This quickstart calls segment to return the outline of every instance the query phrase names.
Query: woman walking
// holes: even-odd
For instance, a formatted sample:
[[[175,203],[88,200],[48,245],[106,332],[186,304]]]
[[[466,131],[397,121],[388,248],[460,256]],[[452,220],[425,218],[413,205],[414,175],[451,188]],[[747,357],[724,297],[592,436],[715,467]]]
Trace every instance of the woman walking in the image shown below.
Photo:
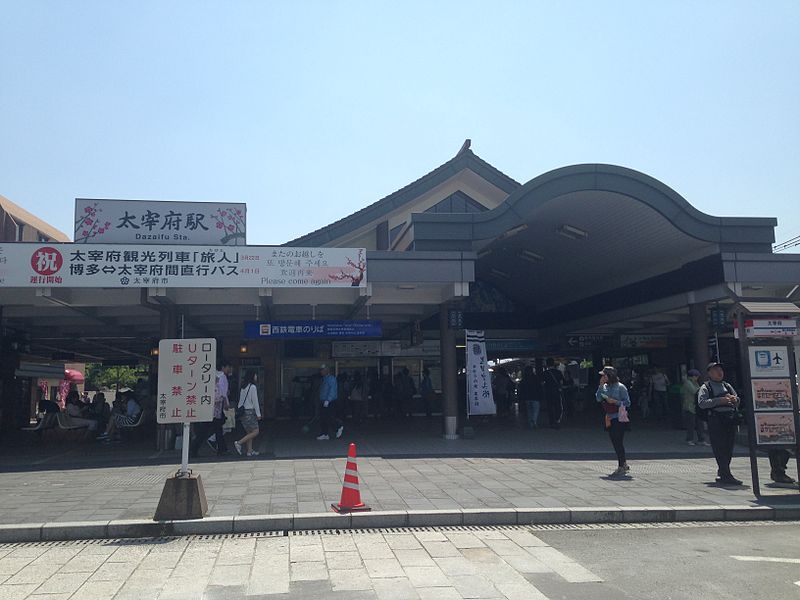
[[[239,440],[234,442],[235,449],[240,456],[243,452],[243,446],[246,445],[246,455],[249,457],[258,456],[259,452],[253,450],[253,441],[259,434],[259,422],[262,418],[256,385],[257,381],[257,374],[253,371],[249,371],[245,375],[242,387],[240,391],[240,396],[238,407],[242,413],[240,421],[247,434]]]
[[[616,478],[625,476],[629,470],[626,458],[623,440],[625,432],[629,427],[627,410],[631,404],[628,390],[619,380],[616,370],[610,366],[605,366],[600,373],[600,378],[596,396],[597,402],[601,403],[605,413],[605,428],[608,432],[618,460],[618,467],[609,477]]]

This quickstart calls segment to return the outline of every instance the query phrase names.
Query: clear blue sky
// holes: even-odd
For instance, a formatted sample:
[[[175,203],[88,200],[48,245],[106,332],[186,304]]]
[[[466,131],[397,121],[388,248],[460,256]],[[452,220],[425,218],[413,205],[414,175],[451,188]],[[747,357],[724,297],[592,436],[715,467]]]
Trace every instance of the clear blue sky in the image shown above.
[[[71,235],[74,197],[242,201],[248,203],[249,243],[281,243],[328,223],[389,194],[451,158],[468,136],[476,153],[522,183],[556,167],[582,162],[608,162],[644,171],[671,186],[702,211],[717,215],[775,216],[779,218],[778,241],[800,234],[800,3],[796,1],[535,2],[531,1],[316,2],[302,1],[0,1],[0,192]]]

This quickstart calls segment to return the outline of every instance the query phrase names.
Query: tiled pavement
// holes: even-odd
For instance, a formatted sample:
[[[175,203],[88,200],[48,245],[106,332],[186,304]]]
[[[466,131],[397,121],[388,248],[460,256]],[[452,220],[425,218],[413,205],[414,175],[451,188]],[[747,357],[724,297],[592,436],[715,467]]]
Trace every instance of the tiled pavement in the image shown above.
[[[191,466],[202,476],[211,516],[326,512],[339,499],[348,441],[358,442],[362,499],[375,510],[428,510],[432,509],[643,506],[752,505],[748,458],[734,458],[734,473],[748,485],[738,489],[724,489],[712,484],[716,469],[709,447],[685,445],[681,431],[661,430],[639,424],[625,439],[632,465],[631,480],[611,481],[605,477],[615,467],[607,437],[599,428],[528,431],[520,428],[479,425],[476,439],[442,441],[437,422],[414,422],[414,434],[376,424],[363,433],[348,428],[343,439],[316,443],[312,435],[300,436],[295,428],[276,430],[272,424],[258,442],[263,455],[255,459],[233,457],[226,460],[204,457]],[[0,447],[0,523],[30,523],[152,518],[166,477],[176,471],[178,452],[154,453],[150,441],[108,447],[93,443],[55,442],[46,439],[39,443]],[[771,488],[762,481],[763,492],[800,501],[796,491]],[[762,477],[768,476],[766,457],[760,460]]]
[[[150,540],[105,540],[92,543],[54,543],[0,545],[0,599],[105,599],[130,600],[246,597],[404,600],[425,599],[496,598],[546,600],[546,596],[537,588],[537,581],[557,580],[564,584],[599,585],[603,580],[523,527],[490,528],[438,528],[336,532],[312,532],[275,536],[204,536]]]
[[[515,458],[421,458],[398,459],[371,457],[358,459],[362,499],[375,510],[413,510],[463,508],[508,508],[622,506],[750,505],[755,500],[748,485],[734,490],[713,485],[715,466],[711,458],[693,458],[632,461],[631,479],[621,481],[607,480],[607,474],[614,466],[612,461],[600,460],[571,461]],[[152,518],[166,477],[176,470],[174,466],[145,466],[104,469],[82,469],[4,473],[0,475],[0,523],[12,523]],[[211,516],[328,512],[330,503],[339,500],[345,460],[341,459],[245,460],[201,463],[197,468],[203,479]],[[735,458],[733,471],[748,484],[749,466],[747,458]],[[764,492],[799,499],[796,491],[764,488]],[[767,459],[762,459],[762,473],[768,473]]]

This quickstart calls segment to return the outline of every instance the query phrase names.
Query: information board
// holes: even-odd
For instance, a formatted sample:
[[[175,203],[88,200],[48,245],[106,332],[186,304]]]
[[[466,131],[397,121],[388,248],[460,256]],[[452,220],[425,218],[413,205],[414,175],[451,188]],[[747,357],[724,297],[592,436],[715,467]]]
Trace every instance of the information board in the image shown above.
[[[194,338],[192,339],[162,339],[159,343],[157,401],[157,422],[161,424],[176,423],[209,422],[213,420],[214,399],[216,380],[216,340],[212,338]]]

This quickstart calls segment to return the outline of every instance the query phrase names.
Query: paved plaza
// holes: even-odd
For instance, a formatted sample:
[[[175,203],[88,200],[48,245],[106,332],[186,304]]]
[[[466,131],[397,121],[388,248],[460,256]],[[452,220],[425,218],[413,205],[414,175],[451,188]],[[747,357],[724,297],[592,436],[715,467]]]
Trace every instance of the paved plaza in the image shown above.
[[[638,430],[628,437],[632,478],[618,481],[606,478],[615,466],[606,436],[596,431],[512,431],[488,432],[474,440],[445,441],[436,436],[387,434],[380,436],[363,434],[324,443],[293,435],[264,436],[259,442],[264,455],[254,458],[201,456],[192,466],[202,477],[209,506],[209,516],[232,516],[327,512],[340,495],[348,441],[355,440],[359,448],[358,469],[363,500],[374,510],[412,510],[557,507],[748,506],[756,503],[750,486],[749,463],[741,447],[732,469],[746,484],[739,488],[722,488],[713,483],[716,467],[708,446],[686,447],[680,431]],[[178,452],[157,453],[146,443],[103,446],[87,442],[49,447],[46,442],[35,446],[2,449],[0,481],[0,523],[76,522],[152,518],[166,477],[177,470]],[[760,458],[764,500],[800,503],[798,492],[769,486],[767,457]],[[303,450],[318,457],[302,458]],[[454,449],[465,456],[452,456]]]
[[[683,599],[755,597],[750,593],[769,582],[771,598],[792,598],[796,592],[796,546],[788,540],[799,531],[797,523],[767,523],[756,525],[711,523],[577,528],[537,527],[452,527],[246,534],[142,539],[121,539],[0,545],[0,595],[1,599],[168,600],[242,598],[376,600],[416,600],[481,599],[542,600],[561,598],[601,600],[659,597],[667,580],[671,583],[670,598]],[[676,582],[674,572],[688,558],[703,559],[711,548],[717,549],[714,564],[684,572]],[[645,559],[656,558],[664,569],[641,571],[626,551],[634,544]],[[736,573],[729,572],[729,564],[736,564]]]

